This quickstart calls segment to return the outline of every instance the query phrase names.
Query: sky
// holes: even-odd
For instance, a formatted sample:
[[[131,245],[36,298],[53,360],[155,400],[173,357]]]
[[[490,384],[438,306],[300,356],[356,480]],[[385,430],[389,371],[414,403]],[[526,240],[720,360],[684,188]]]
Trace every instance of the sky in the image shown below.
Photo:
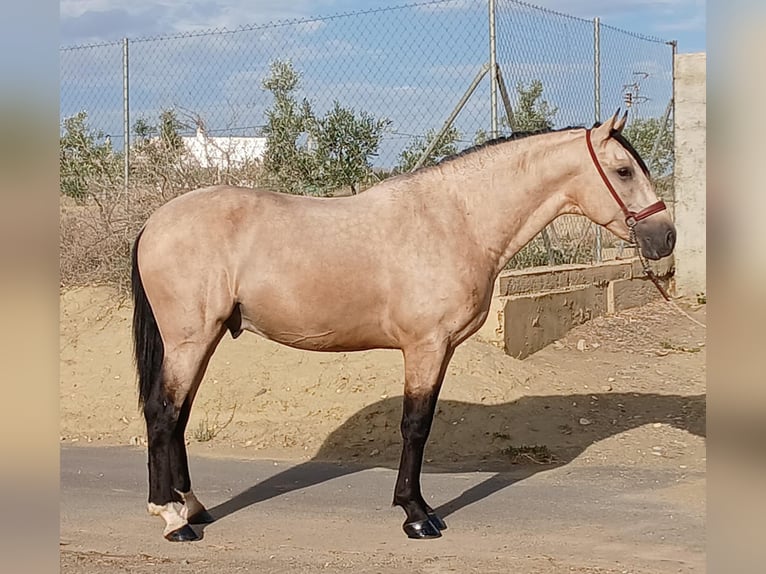
[[[167,0],[134,0],[128,4],[109,0],[62,0],[61,11],[60,106],[62,120],[86,110],[90,127],[107,135],[119,150],[124,140],[122,38],[129,37],[129,125],[140,118],[154,124],[163,110],[174,109],[192,134],[200,118],[210,135],[258,136],[273,98],[261,86],[274,59],[290,59],[302,77],[297,99],[309,98],[318,117],[330,110],[335,102],[391,121],[380,148],[380,165],[391,165],[403,148],[431,130],[438,130],[489,58],[486,0],[448,0],[401,7],[405,0],[189,0],[184,3]],[[705,51],[705,4],[696,0],[538,0],[544,11],[510,0],[497,0],[497,57],[514,106],[517,86],[539,80],[544,84],[544,98],[555,110],[554,127],[591,124],[596,119],[593,15],[601,17],[600,121],[623,105],[626,91],[635,93],[630,119],[663,117],[672,94],[672,49],[663,41],[677,39],[680,52]],[[464,148],[490,127],[490,84],[485,75],[455,121]],[[298,19],[301,23],[270,27],[265,23]],[[354,12],[353,16],[321,19],[317,17]],[[237,30],[233,33],[204,33],[213,29]]]
[[[171,0],[60,0],[60,30],[61,44],[67,46],[79,44],[118,40],[124,37],[145,37],[214,28],[234,28],[244,25],[258,25],[278,20],[311,18],[353,11],[400,5],[407,2],[400,0],[189,0],[182,2]],[[542,7],[587,19],[599,16],[603,23],[635,32],[678,41],[679,52],[697,52],[706,50],[706,11],[705,0],[538,0],[531,3]],[[507,0],[497,0],[499,5]]]

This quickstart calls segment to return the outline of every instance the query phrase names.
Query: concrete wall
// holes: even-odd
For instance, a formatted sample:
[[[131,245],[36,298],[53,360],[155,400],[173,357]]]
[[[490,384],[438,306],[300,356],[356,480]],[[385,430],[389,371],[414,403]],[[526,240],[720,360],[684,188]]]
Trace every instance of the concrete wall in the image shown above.
[[[676,273],[671,287],[675,295],[690,296],[706,292],[706,54],[702,53],[676,54],[674,70],[675,128],[675,170],[674,175],[675,197],[675,220],[678,232],[677,245],[675,249]]]
[[[662,296],[649,279],[645,278],[640,263],[636,258],[593,265],[567,265],[554,268],[538,268],[504,272],[497,278],[492,304],[488,318],[476,337],[500,347],[511,356],[524,358],[565,335],[571,328],[598,316],[645,304]],[[673,273],[673,257],[650,263],[666,288]]]

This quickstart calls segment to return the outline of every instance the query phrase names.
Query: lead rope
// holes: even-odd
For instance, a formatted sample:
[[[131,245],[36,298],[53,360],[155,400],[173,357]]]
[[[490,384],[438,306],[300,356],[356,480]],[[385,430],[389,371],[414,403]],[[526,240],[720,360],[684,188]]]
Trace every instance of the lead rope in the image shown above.
[[[635,232],[635,224],[630,226],[630,238],[635,247],[636,252],[645,274],[654,284],[669,306],[687,318],[692,322],[706,330],[706,325],[697,320],[684,310],[672,299],[664,288],[644,257],[639,246]]]

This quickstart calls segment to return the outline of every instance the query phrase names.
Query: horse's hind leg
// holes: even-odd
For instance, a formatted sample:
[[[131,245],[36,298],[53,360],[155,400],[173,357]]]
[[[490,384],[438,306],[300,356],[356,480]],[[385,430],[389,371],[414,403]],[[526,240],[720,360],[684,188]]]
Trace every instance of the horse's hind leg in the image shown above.
[[[431,426],[439,392],[453,349],[445,343],[431,343],[404,349],[405,369],[405,390],[401,431],[403,439],[403,447],[394,496],[394,504],[402,507],[407,515],[403,528],[406,534],[411,538],[437,538],[446,526],[425,501],[421,493],[420,478],[424,450]]]
[[[182,541],[195,540],[199,538],[188,523],[210,522],[211,517],[192,492],[184,436],[194,397],[210,358],[223,333],[221,325],[213,329],[201,330],[198,334],[199,340],[173,344],[173,337],[168,337],[162,371],[162,384],[157,386],[158,392],[146,402],[144,408],[147,425],[149,452],[149,513],[163,517],[165,521],[164,536],[171,541]]]
[[[147,430],[148,453],[149,494],[147,508],[149,513],[162,517],[165,522],[164,536],[169,540],[177,541],[197,539],[197,535],[188,525],[180,512],[183,506],[181,495],[173,489],[171,474],[171,442],[173,433],[178,421],[179,410],[173,399],[165,390],[165,378],[163,375],[161,382],[144,401],[144,413]]]
[[[185,431],[190,415],[195,393],[189,392],[180,410],[179,418],[171,438],[170,449],[171,471],[173,489],[182,495],[184,506],[180,512],[182,518],[186,519],[189,524],[206,524],[215,521],[192,491],[185,440]]]

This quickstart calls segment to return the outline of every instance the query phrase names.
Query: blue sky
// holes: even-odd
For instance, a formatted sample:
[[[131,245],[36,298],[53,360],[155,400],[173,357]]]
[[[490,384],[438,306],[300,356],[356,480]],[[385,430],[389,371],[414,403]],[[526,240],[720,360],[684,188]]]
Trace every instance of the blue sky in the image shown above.
[[[316,17],[351,11],[401,5],[405,0],[188,0],[181,2],[170,0],[60,0],[60,28],[62,45],[68,45],[115,40],[124,37],[153,36],[213,28],[233,28],[249,24],[261,24],[276,20]],[[705,0],[539,0],[532,3],[545,8],[588,19],[599,16],[604,23],[632,31],[678,41],[680,52],[706,51],[706,25]]]
[[[139,0],[123,4],[108,0],[64,0],[61,4],[61,36],[64,47],[108,42],[112,45],[62,50],[60,57],[60,106],[62,119],[87,110],[90,126],[110,136],[117,149],[122,146],[122,37],[130,37],[130,124],[140,117],[154,123],[162,110],[175,109],[193,131],[194,117],[201,118],[210,134],[257,135],[273,99],[260,85],[274,59],[290,59],[302,76],[298,98],[309,98],[318,116],[331,109],[333,101],[392,120],[380,149],[380,162],[390,166],[403,148],[415,138],[440,127],[488,58],[487,15],[485,0],[454,0],[317,21],[317,16],[401,6],[391,0],[253,0],[249,2],[228,0],[173,1]],[[544,98],[557,108],[555,127],[591,124],[594,120],[593,15],[600,15],[603,25],[601,33],[601,120],[622,105],[627,86],[639,83],[637,105],[632,108],[630,118],[662,117],[672,93],[672,61],[670,47],[660,40],[678,39],[680,51],[705,51],[705,3],[692,0],[541,0],[537,5],[576,17],[563,17],[507,0],[497,0],[498,60],[514,103],[517,83],[544,82]],[[455,123],[461,134],[461,146],[469,145],[479,130],[489,131],[489,80],[485,77]],[[229,34],[204,34],[167,38],[175,34],[207,31],[211,29],[239,30]],[[310,20],[281,27],[262,27],[269,22],[297,19]],[[652,36],[660,41],[642,39],[619,30]]]

